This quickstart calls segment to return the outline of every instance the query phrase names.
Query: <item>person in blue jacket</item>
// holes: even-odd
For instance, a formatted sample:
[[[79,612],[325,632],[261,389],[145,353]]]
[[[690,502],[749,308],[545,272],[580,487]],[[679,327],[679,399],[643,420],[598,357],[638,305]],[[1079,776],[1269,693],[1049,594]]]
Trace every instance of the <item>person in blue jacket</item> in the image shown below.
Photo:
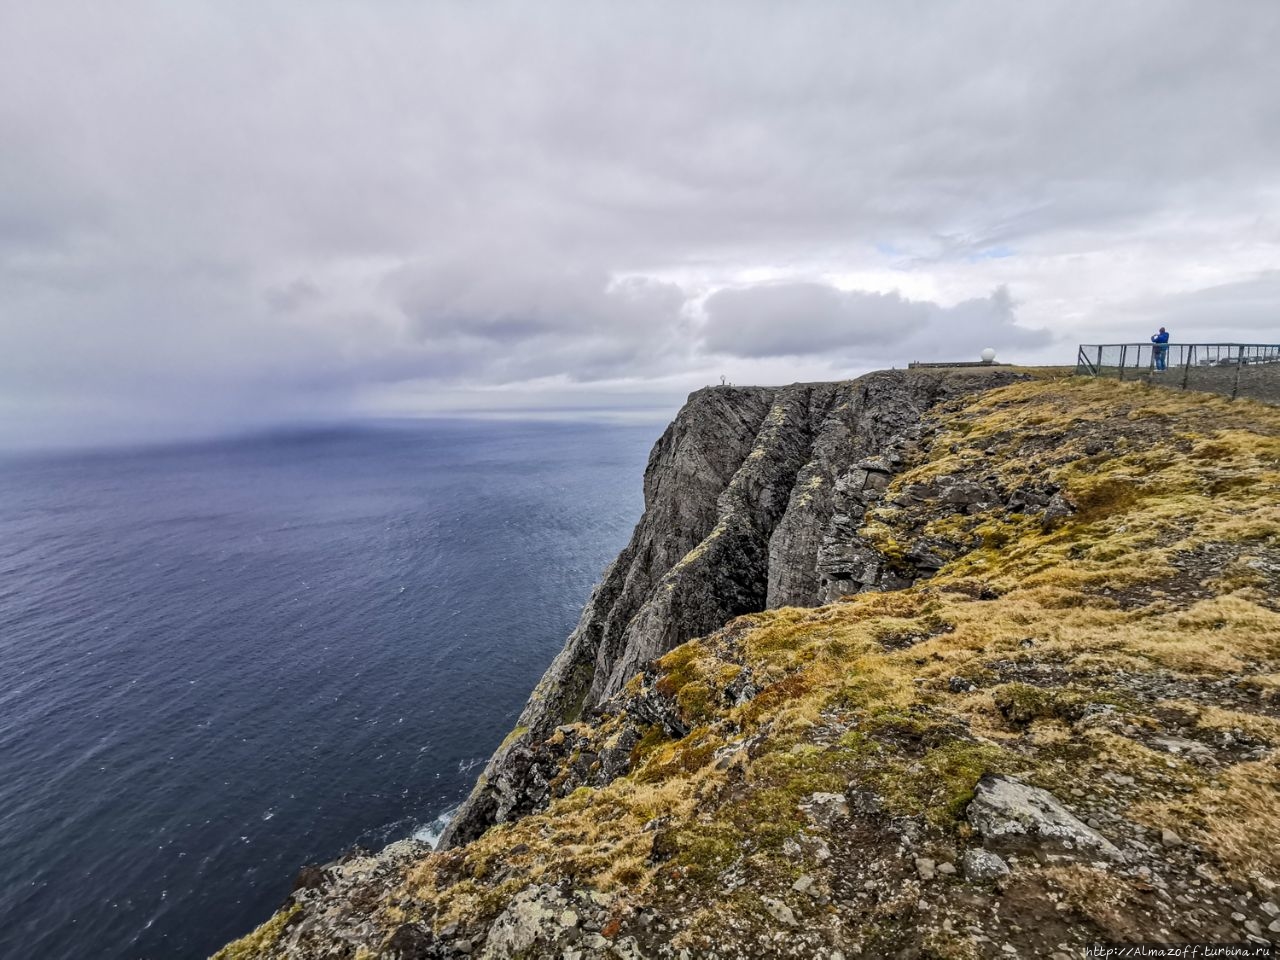
[[[1161,371],[1166,370],[1168,349],[1169,334],[1164,327],[1160,327],[1158,333],[1151,336],[1151,342],[1155,344],[1154,351],[1154,363],[1156,371]]]

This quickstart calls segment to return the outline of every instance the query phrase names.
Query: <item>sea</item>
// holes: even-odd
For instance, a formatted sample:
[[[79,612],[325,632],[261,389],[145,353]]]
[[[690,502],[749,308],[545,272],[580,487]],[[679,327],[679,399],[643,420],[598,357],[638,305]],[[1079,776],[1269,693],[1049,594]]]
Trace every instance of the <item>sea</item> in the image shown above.
[[[204,957],[266,919],[287,897],[300,867],[408,837],[433,841],[515,719],[530,690],[570,632],[595,581],[625,543],[641,512],[643,465],[661,425],[470,420],[413,421],[307,428],[190,444],[0,457],[0,956],[59,960],[181,960]]]

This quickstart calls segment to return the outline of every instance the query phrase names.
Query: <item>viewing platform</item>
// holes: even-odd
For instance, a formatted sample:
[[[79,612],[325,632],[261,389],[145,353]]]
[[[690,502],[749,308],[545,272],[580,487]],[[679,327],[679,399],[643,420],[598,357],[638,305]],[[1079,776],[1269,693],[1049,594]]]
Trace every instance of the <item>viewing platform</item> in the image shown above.
[[[1206,391],[1234,398],[1241,396],[1280,405],[1280,344],[1206,343],[1179,343],[1155,344],[1149,343],[1081,344],[1078,349],[1076,371],[1078,375],[1142,381],[1176,389]]]

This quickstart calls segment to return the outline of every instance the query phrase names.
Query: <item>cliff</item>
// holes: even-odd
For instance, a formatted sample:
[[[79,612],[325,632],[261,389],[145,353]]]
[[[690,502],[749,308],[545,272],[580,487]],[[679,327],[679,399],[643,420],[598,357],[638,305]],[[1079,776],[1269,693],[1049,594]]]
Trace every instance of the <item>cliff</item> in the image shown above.
[[[407,842],[305,872],[286,907],[220,957],[586,957],[749,956],[908,957],[1077,956],[1091,940],[1237,941],[1280,934],[1275,885],[1280,864],[1280,718],[1280,410],[1114,383],[916,371],[877,374],[848,383],[699,391],[655,446],[645,477],[646,513],[453,826],[446,851]]]
[[[810,606],[889,580],[895,587],[910,582],[872,565],[853,535],[862,510],[852,481],[876,483],[893,468],[888,459],[867,460],[864,470],[849,472],[858,461],[888,453],[892,444],[918,435],[921,415],[940,400],[1012,381],[1011,372],[992,370],[876,373],[851,382],[768,388],[712,387],[694,393],[652,450],[645,474],[645,511],[627,547],[604,574],[566,645],[533,692],[512,733],[490,760],[473,793],[454,818],[440,845],[446,848],[474,839],[490,826],[541,808],[549,798],[547,778],[532,767],[531,747],[615,695],[644,664],[689,639],[709,633],[737,615],[785,606]],[[624,739],[619,745],[620,756],[631,748]]]

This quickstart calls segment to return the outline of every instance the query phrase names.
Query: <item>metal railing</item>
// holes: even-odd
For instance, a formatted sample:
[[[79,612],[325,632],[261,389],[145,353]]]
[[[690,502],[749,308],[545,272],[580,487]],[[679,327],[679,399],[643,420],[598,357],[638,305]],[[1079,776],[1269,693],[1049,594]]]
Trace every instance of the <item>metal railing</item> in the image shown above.
[[[1145,379],[1187,389],[1204,389],[1234,396],[1238,393],[1241,369],[1261,364],[1280,364],[1280,344],[1207,343],[1129,344],[1081,344],[1078,349],[1076,371],[1078,375],[1123,379]],[[1275,375],[1280,378],[1280,367],[1275,367]]]

